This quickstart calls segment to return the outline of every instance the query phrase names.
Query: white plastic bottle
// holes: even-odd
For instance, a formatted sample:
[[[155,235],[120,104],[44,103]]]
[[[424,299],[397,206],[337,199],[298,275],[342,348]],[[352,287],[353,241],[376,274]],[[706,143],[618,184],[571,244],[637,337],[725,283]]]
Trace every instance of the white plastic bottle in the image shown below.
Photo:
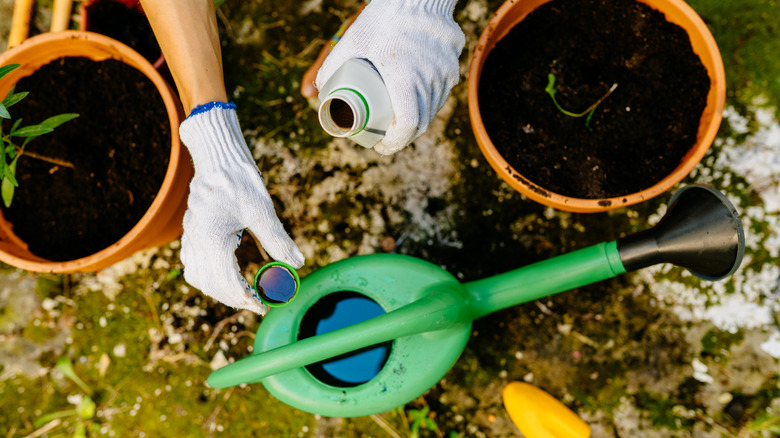
[[[381,140],[393,119],[393,113],[389,95],[381,77],[370,62],[364,59],[352,59],[343,64],[331,77],[319,92],[318,98],[319,104],[318,114],[320,123],[324,130],[334,137],[347,137],[364,147],[371,148]]]

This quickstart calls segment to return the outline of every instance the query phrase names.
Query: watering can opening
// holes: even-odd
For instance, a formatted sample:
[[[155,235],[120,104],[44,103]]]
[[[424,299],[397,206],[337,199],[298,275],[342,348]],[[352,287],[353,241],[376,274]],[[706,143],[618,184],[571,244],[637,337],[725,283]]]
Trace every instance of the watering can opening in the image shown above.
[[[298,340],[326,333],[361,322],[386,313],[378,303],[365,295],[355,292],[342,291],[328,294],[319,299],[305,312],[299,327]],[[382,343],[366,347],[325,360],[311,364],[305,367],[316,379],[328,385],[345,388],[358,386],[371,380],[380,372],[388,361],[393,341]]]

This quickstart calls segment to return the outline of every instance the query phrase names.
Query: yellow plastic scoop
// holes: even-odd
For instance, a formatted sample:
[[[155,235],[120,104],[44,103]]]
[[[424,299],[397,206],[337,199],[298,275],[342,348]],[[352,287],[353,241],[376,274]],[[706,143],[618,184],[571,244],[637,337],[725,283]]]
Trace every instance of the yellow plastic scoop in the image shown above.
[[[512,382],[505,387],[502,394],[505,407],[512,421],[520,430],[525,437],[530,438],[589,438],[591,434],[589,426],[572,411],[552,396],[535,386],[521,382]]]

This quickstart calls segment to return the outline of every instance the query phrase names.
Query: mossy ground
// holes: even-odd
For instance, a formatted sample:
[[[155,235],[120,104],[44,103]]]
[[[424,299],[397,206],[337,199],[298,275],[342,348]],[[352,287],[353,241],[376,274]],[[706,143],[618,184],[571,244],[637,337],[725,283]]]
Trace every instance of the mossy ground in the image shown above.
[[[492,314],[474,322],[472,336],[459,361],[438,385],[406,406],[371,417],[336,419],[310,415],[276,401],[260,384],[217,390],[204,385],[212,366],[245,356],[261,320],[246,312],[232,312],[183,282],[177,243],[138,255],[98,274],[30,274],[5,266],[0,275],[0,436],[71,436],[84,423],[89,436],[410,436],[415,415],[426,411],[438,430],[421,429],[422,436],[518,436],[501,403],[501,388],[510,381],[525,380],[542,388],[572,408],[592,426],[594,436],[771,436],[780,421],[780,365],[762,346],[776,332],[778,212],[764,207],[770,193],[748,172],[729,169],[729,149],[768,138],[780,99],[780,7],[772,0],[690,0],[713,32],[722,53],[729,86],[727,104],[735,117],[725,119],[716,144],[686,182],[708,182],[726,192],[744,214],[749,238],[746,261],[738,278],[712,285],[668,266],[624,276]],[[474,280],[647,228],[665,207],[668,195],[628,208],[592,215],[557,212],[527,200],[500,181],[480,153],[469,125],[465,78],[470,52],[491,13],[501,1],[462,0],[455,13],[468,38],[462,58],[462,80],[429,133],[395,157],[385,158],[344,141],[333,141],[320,130],[315,113],[298,93],[301,77],[327,39],[356,8],[356,1],[246,2],[227,0],[219,9],[227,87],[282,218],[308,258],[302,276],[332,261],[353,255],[390,250],[424,258],[445,268],[463,281]],[[95,416],[80,420],[73,416],[36,425],[44,414],[70,409],[87,394],[98,404]],[[736,298],[754,306],[756,313],[726,321],[717,311]],[[91,396],[55,368],[60,358],[67,358],[92,391]],[[248,245],[242,248],[242,263],[251,271],[264,255]],[[39,2],[33,33],[46,29],[50,2]],[[3,0],[0,13],[10,23],[10,2]],[[760,115],[769,107],[770,121]]]

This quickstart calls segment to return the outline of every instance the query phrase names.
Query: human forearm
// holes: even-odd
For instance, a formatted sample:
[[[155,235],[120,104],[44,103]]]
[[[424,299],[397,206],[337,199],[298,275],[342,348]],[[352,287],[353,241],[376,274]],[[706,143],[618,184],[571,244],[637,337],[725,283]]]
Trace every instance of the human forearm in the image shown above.
[[[227,100],[224,84],[220,46],[215,13],[212,0],[141,0],[142,5],[160,45],[179,92],[180,97],[187,113],[197,106],[210,102]]]

